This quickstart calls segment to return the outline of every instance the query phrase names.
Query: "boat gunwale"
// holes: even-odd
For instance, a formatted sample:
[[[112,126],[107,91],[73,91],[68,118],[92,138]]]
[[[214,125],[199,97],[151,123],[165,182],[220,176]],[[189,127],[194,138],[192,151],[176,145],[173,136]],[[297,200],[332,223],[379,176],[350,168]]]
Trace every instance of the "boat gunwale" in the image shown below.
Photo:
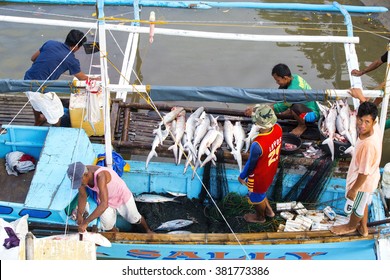
[[[334,234],[327,230],[319,231],[282,232],[243,233],[231,234],[233,233],[202,233],[180,234],[162,234],[154,233],[150,234],[138,233],[112,232],[101,232],[101,234],[112,242],[128,244],[187,244],[208,245],[212,244],[217,245],[272,245],[295,244],[335,243],[340,242],[356,241],[377,239],[379,236],[379,231],[371,228],[368,236],[364,237],[356,232],[351,234],[340,236]]]

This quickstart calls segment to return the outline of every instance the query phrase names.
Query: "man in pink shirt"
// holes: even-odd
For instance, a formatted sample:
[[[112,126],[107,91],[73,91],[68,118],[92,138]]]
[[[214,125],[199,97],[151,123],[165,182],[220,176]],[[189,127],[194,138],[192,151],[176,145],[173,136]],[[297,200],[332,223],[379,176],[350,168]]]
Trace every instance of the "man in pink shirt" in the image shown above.
[[[143,216],[138,212],[133,195],[125,183],[116,172],[109,168],[100,166],[88,165],[87,166],[80,162],[76,162],[69,165],[67,172],[68,176],[71,181],[73,189],[78,189],[79,193],[78,199],[77,220],[79,232],[84,232],[88,226],[89,223],[99,217],[104,231],[116,231],[115,224],[118,213],[131,224],[140,224],[147,233],[152,233]],[[97,193],[98,206],[87,218],[82,217],[85,210],[87,199],[87,188]]]
[[[346,197],[354,202],[352,209],[352,213],[348,224],[333,227],[330,229],[334,234],[341,235],[350,233],[358,230],[361,235],[368,236],[367,220],[368,222],[368,205],[371,201],[372,194],[377,187],[380,179],[380,173],[379,168],[382,150],[382,136],[380,132],[380,128],[377,122],[378,111],[377,107],[374,103],[366,101],[359,89],[351,89],[351,95],[363,101],[359,107],[357,115],[357,123],[358,137],[346,178]]]

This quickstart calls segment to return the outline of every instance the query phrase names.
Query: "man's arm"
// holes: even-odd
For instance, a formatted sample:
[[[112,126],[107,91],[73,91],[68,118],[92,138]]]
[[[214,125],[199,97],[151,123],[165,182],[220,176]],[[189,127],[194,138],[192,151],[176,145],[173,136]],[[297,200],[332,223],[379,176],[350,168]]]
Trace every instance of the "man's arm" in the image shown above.
[[[106,171],[102,171],[104,172],[100,172],[97,176],[97,185],[99,189],[99,200],[100,202],[96,208],[79,226],[79,231],[83,233],[86,229],[89,223],[101,216],[108,207],[108,193],[107,184],[111,179],[110,174]]]
[[[351,71],[351,75],[356,76],[358,77],[363,75],[376,69],[383,64],[382,60],[380,59],[376,59],[378,60],[373,61],[368,67],[361,71],[356,69],[355,69]]]
[[[85,186],[81,186],[78,191],[78,199],[77,218],[77,224],[82,224],[84,219],[83,216],[83,212],[84,214],[87,200],[87,195],[86,191]]]
[[[365,98],[361,89],[359,88],[352,88],[349,90],[349,94],[353,97],[358,99],[361,103],[370,100],[366,98]],[[373,103],[377,106],[382,102],[383,98],[381,97],[377,97],[374,101]]]
[[[80,72],[74,75],[78,80],[84,80],[82,81],[87,80],[88,80],[89,77],[83,72],[81,70]]]
[[[32,55],[31,60],[33,63],[35,61],[40,54],[40,51],[39,50],[37,51]]]

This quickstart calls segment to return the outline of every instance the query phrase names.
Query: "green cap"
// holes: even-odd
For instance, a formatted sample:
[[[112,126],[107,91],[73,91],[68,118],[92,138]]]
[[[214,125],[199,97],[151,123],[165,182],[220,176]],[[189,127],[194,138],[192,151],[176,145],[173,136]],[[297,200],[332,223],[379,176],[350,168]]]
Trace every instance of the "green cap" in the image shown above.
[[[252,114],[252,121],[262,129],[268,129],[273,127],[277,121],[277,118],[272,108],[268,105],[263,104],[259,104],[254,107],[254,110]]]

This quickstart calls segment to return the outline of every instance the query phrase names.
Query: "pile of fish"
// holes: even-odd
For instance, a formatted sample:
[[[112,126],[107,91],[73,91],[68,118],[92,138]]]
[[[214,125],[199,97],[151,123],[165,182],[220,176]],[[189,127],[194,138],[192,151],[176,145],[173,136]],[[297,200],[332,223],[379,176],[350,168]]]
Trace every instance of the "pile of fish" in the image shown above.
[[[166,114],[158,125],[158,128],[153,131],[155,137],[152,144],[152,148],[146,160],[146,169],[152,157],[157,157],[156,149],[170,134],[175,143],[167,149],[172,150],[176,165],[180,164],[183,154],[185,154],[186,160],[183,174],[191,163],[194,168],[193,178],[198,167],[202,167],[210,161],[214,164],[217,160],[216,153],[217,149],[221,147],[224,140],[236,160],[240,171],[242,170],[242,158],[241,151],[248,152],[251,142],[258,133],[259,127],[253,124],[247,136],[242,126],[240,121],[236,121],[234,125],[230,120],[225,120],[223,125],[217,121],[219,118],[205,112],[204,107],[200,107],[195,111],[186,119],[186,112],[183,107],[173,107],[170,112]],[[201,159],[205,156],[204,160]]]
[[[321,144],[327,144],[331,153],[332,159],[334,159],[334,141],[346,143],[348,142],[352,145],[344,151],[345,154],[352,153],[357,139],[356,118],[357,114],[355,110],[351,110],[348,104],[346,99],[344,100],[338,100],[333,103],[329,108],[317,102],[320,109],[324,117],[322,121],[320,129],[323,135],[327,137]]]

